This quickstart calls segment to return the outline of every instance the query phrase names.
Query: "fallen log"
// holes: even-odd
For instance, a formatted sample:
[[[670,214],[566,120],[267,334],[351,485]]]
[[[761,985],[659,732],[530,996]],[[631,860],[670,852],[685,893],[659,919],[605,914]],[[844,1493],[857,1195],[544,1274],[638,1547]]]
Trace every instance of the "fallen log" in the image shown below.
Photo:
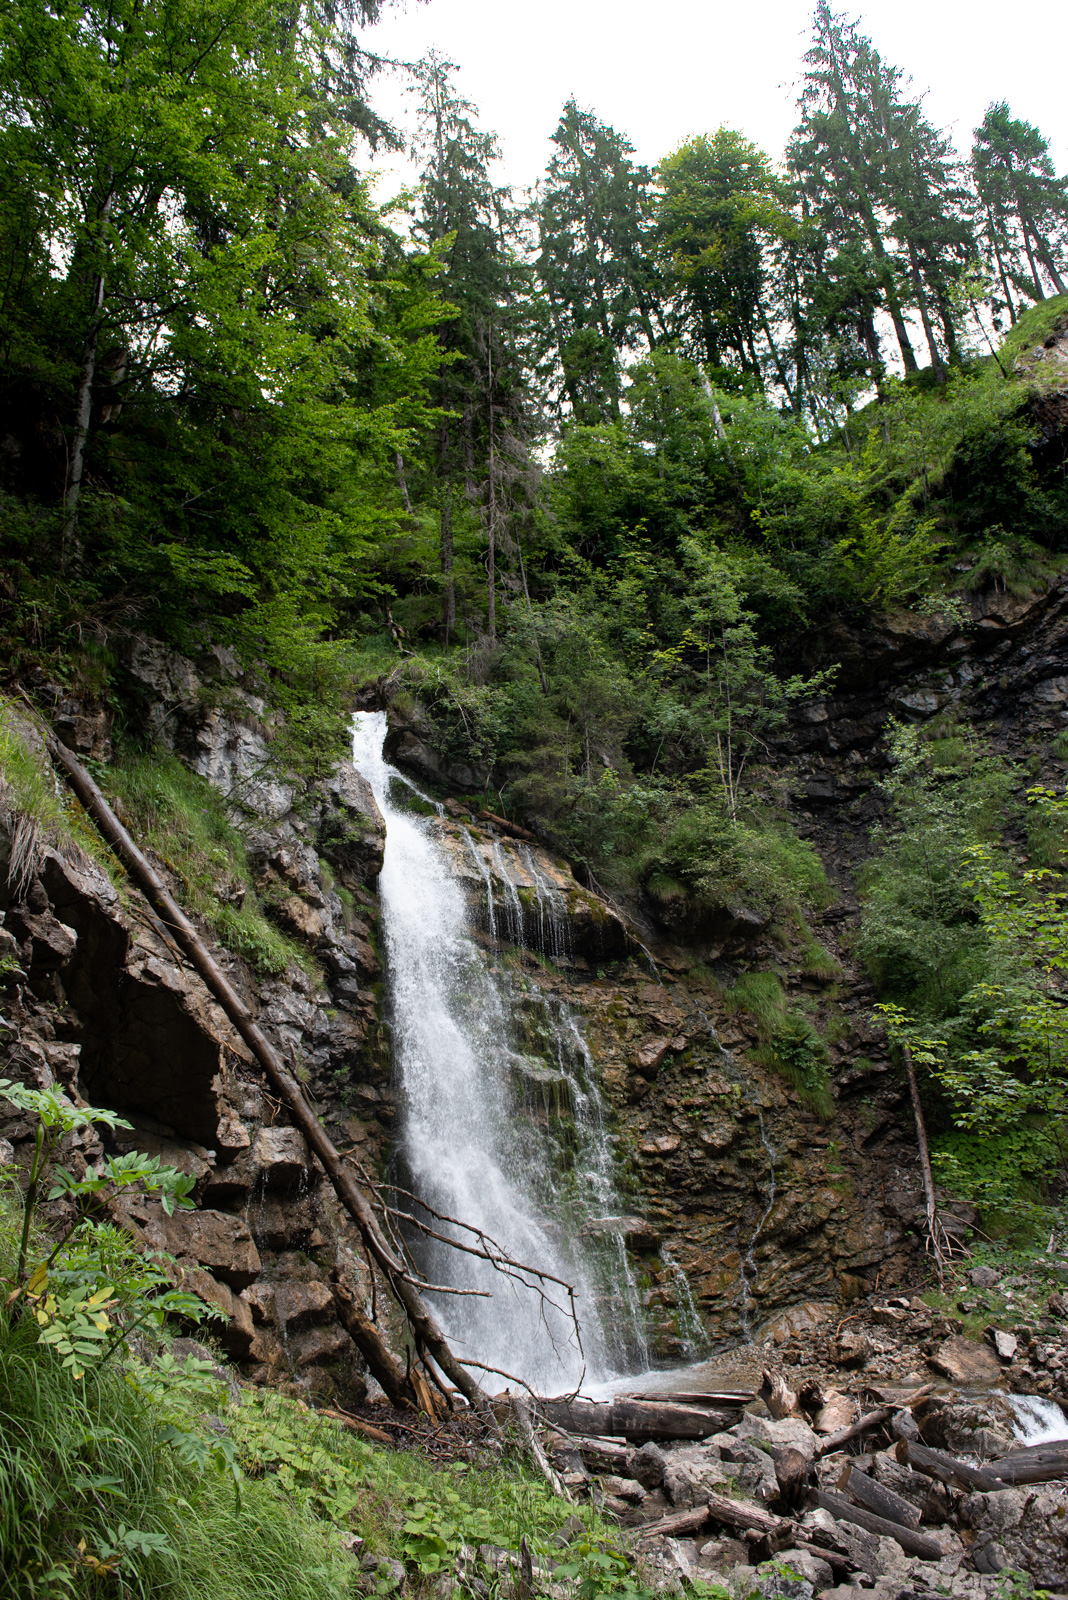
[[[975,1468],[947,1453],[910,1440],[900,1440],[894,1450],[898,1462],[941,1482],[973,1490],[988,1492],[1006,1487],[1006,1482],[990,1468]]]
[[[284,1061],[256,1023],[249,1008],[217,964],[195,928],[115,814],[93,779],[71,751],[50,732],[45,739],[50,756],[63,769],[71,786],[102,835],[115,851],[251,1052],[321,1164],[340,1201],[355,1221],[367,1250],[384,1275],[403,1310],[418,1349],[426,1349],[435,1363],[481,1417],[492,1417],[486,1392],[455,1357],[433,1312],[410,1277],[407,1268],[386,1239],[368,1200],[343,1165],[337,1150]],[[381,1341],[359,1346],[373,1373],[390,1397],[420,1409],[424,1397],[394,1360],[383,1365]]]
[[[807,1552],[826,1562],[835,1572],[850,1573],[859,1570],[856,1563],[849,1557],[829,1548],[796,1538],[791,1547]],[[780,1553],[781,1557],[788,1561],[789,1550]]]
[[[591,1437],[581,1437],[571,1441],[587,1468],[596,1473],[628,1477],[627,1464],[631,1449],[627,1444]]]
[[[637,1536],[639,1541],[658,1536],[669,1536],[696,1531],[704,1526],[709,1519],[709,1509],[703,1505],[669,1515],[640,1529]]]
[[[502,831],[525,842],[538,843],[537,837],[534,833],[511,821],[487,810],[480,810],[478,814],[479,820],[490,822]]]
[[[737,1501],[725,1496],[710,1494],[707,1501],[707,1508],[713,1520],[739,1529],[744,1532],[753,1531],[760,1535],[778,1535],[790,1526],[788,1521],[775,1515],[754,1502]]]
[[[822,1457],[832,1452],[859,1435],[888,1420],[893,1414],[893,1407],[882,1407],[861,1417],[855,1422],[829,1435],[818,1447],[817,1456]]]
[[[669,1402],[701,1408],[732,1407],[741,1410],[748,1404],[756,1400],[757,1396],[754,1391],[705,1391],[699,1392],[677,1391],[663,1391],[656,1393],[630,1393],[622,1398],[644,1402],[658,1403]]]
[[[987,1463],[986,1470],[996,1475],[1003,1483],[1014,1485],[1049,1482],[1068,1476],[1068,1441],[1055,1441],[1048,1443],[1024,1448]]]
[[[936,1387],[932,1382],[910,1390],[900,1390],[887,1386],[865,1385],[864,1392],[867,1399],[878,1404],[892,1407],[895,1411],[910,1409],[922,1399],[928,1398]]]
[[[894,1491],[879,1483],[857,1467],[855,1463],[849,1462],[838,1480],[837,1487],[847,1492],[855,1501],[873,1514],[913,1530],[918,1528],[922,1519],[921,1509]]]
[[[763,1371],[760,1394],[773,1418],[779,1420],[790,1417],[801,1417],[801,1411],[797,1393],[789,1388],[782,1375],[766,1369]]]
[[[573,1434],[592,1436],[624,1437],[634,1443],[663,1439],[700,1439],[724,1430],[737,1420],[736,1412],[718,1411],[663,1402],[653,1403],[617,1398],[609,1403],[555,1398],[537,1400],[536,1408],[549,1424]]]
[[[851,1523],[877,1535],[894,1539],[907,1554],[929,1561],[940,1560],[944,1553],[941,1544],[935,1539],[865,1510],[834,1494],[818,1490],[816,1496],[817,1504],[838,1520]]]

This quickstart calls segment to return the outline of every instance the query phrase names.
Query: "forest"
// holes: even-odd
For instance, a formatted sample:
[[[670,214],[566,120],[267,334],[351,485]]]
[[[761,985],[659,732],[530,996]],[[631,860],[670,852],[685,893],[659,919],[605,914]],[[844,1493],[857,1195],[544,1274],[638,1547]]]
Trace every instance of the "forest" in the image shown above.
[[[415,66],[417,187],[379,204],[365,172],[370,150],[402,141],[374,112],[374,59],[361,40],[378,4],[244,0],[223,15],[204,0],[66,7],[16,0],[0,23],[0,494],[0,634],[8,678],[105,685],[118,638],[140,629],[194,653],[209,642],[235,649],[282,720],[273,746],[279,764],[314,773],[343,749],[354,685],[380,683],[428,722],[438,751],[481,776],[482,800],[529,824],[610,894],[643,897],[670,920],[739,894],[757,908],[812,905],[825,890],[818,859],[794,833],[777,799],[769,753],[792,708],[834,685],[833,630],[902,608],[949,617],[983,584],[1034,587],[1059,567],[1068,517],[1062,434],[1034,427],[1025,357],[1063,316],[1068,236],[1068,179],[1057,176],[1042,134],[1003,103],[990,106],[964,160],[869,38],[821,0],[814,14],[794,134],[780,166],[737,130],[719,127],[642,168],[623,134],[571,100],[562,110],[547,170],[529,195],[496,184],[497,142],[456,88],[456,66],[433,52]]]
[[[819,0],[805,57],[796,127],[781,164],[725,126],[689,140],[650,170],[637,164],[626,136],[570,100],[552,136],[553,158],[530,194],[496,184],[497,142],[456,88],[457,66],[433,52],[414,66],[416,187],[382,203],[371,194],[368,152],[404,142],[374,111],[375,59],[362,42],[378,0],[243,0],[223,15],[205,0],[61,7],[15,0],[0,22],[0,495],[0,635],[7,679],[106,686],[120,637],[142,630],[194,654],[208,643],[233,647],[281,719],[272,749],[280,765],[314,774],[343,750],[354,686],[385,685],[396,708],[415,707],[441,756],[479,776],[482,801],[532,826],[598,887],[680,923],[733,896],[764,913],[785,902],[801,915],[829,893],[817,855],[793,832],[774,779],[773,745],[793,708],[834,686],[833,632],[901,609],[951,619],[982,585],[1036,590],[1060,567],[1068,519],[1063,434],[1035,427],[1026,359],[1065,315],[1068,193],[1040,131],[1003,103],[990,106],[964,159],[861,28]]]
[[[5,721],[6,707],[91,701],[114,716],[115,764],[89,763],[119,809],[168,866],[191,915],[262,980],[294,967],[295,942],[256,900],[239,811],[150,741],[122,665],[131,638],[163,640],[192,659],[229,651],[261,708],[276,772],[311,783],[348,752],[353,706],[385,706],[433,752],[446,790],[566,857],[581,885],[681,941],[734,907],[780,944],[767,970],[697,970],[719,1001],[754,1018],[752,1062],[782,1078],[814,1128],[833,1117],[829,1040],[783,987],[788,968],[832,986],[842,970],[813,932],[839,892],[789,799],[783,753],[798,716],[836,691],[845,639],[858,651],[888,619],[970,630],[977,596],[1034,599],[1064,578],[1068,548],[1065,403],[1036,360],[1068,329],[1068,185],[1024,107],[991,104],[965,152],[931,122],[909,79],[848,16],[817,0],[790,144],[779,160],[697,107],[709,130],[643,167],[624,131],[573,99],[562,107],[545,173],[525,194],[499,183],[501,150],[439,52],[410,65],[414,129],[393,128],[375,109],[374,0],[8,0],[0,12],[0,688],[0,821],[24,814],[67,829],[71,815]],[[428,1592],[470,1546],[531,1547],[585,1598],[646,1593],[591,1502],[561,1545],[561,1502],[506,1461],[382,1453],[334,1413],[335,1427],[273,1390],[229,1394],[217,1365],[151,1344],[170,1313],[200,1317],[157,1264],[99,1221],[103,1177],[66,1177],[75,1223],[57,1246],[41,1239],[37,1180],[60,1143],[116,1128],[115,1114],[0,1080],[0,1095],[36,1130],[31,1183],[0,1194],[0,1274],[15,1287],[0,1314],[0,1567],[0,1595],[309,1596]],[[1068,1177],[1065,865],[1068,801],[989,735],[952,715],[887,722],[865,779],[878,796],[847,941],[883,1036],[918,1068],[940,1191],[972,1203],[997,1248],[1034,1254],[1063,1226]],[[182,1208],[192,1182],[133,1152],[108,1177]],[[396,196],[375,187],[370,156],[388,149],[408,155],[419,178]],[[7,1308],[38,1283],[38,1320]],[[1068,731],[1046,741],[1063,775]],[[113,1321],[86,1294],[104,1282]],[[222,896],[219,857],[240,893]],[[17,968],[0,944],[0,981]]]

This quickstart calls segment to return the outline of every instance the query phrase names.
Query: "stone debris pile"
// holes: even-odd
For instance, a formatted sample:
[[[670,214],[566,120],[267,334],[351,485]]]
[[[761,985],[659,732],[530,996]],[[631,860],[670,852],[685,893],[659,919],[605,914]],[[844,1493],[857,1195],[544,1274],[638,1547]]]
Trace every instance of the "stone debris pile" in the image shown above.
[[[637,1401],[588,1408],[602,1419],[618,1412],[620,1437],[578,1435],[553,1426],[546,1434],[546,1449],[568,1492],[589,1499],[622,1526],[646,1579],[658,1586],[697,1581],[725,1584],[733,1594],[792,1600],[853,1596],[862,1588],[885,1600],[933,1594],[967,1597],[995,1596],[1010,1570],[1022,1586],[1068,1595],[1068,1414],[1064,1442],[1022,1448],[1014,1437],[1012,1403],[997,1390],[977,1398],[928,1382],[910,1392],[871,1387],[851,1395],[810,1381],[795,1395],[780,1373],[766,1374],[765,1400],[724,1415],[722,1394],[708,1399],[705,1425],[693,1424],[694,1437],[650,1439]],[[683,1410],[667,1395],[649,1411],[670,1415],[677,1435]],[[561,1416],[560,1402],[547,1405],[552,1418]]]

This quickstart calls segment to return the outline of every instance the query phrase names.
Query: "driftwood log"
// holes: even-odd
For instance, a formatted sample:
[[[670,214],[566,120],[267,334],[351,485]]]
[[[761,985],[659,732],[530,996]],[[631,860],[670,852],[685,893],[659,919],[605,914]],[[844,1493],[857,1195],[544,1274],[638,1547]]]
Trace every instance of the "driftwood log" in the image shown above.
[[[640,1529],[638,1536],[639,1541],[655,1537],[671,1537],[700,1530],[710,1519],[708,1506],[701,1505],[696,1507],[669,1515]]]
[[[996,1474],[992,1467],[975,1468],[945,1452],[931,1448],[910,1440],[900,1440],[894,1452],[900,1463],[948,1485],[986,1492],[1006,1487],[1006,1481]]]
[[[788,1387],[783,1376],[765,1369],[763,1373],[760,1394],[773,1418],[777,1420],[801,1415],[798,1395]]]
[[[718,1411],[664,1402],[649,1402],[617,1398],[608,1403],[574,1399],[537,1399],[536,1409],[549,1424],[570,1433],[585,1436],[623,1437],[634,1443],[663,1439],[701,1439],[728,1428],[737,1420],[737,1411]]]
[[[724,1391],[695,1392],[679,1391],[644,1393],[636,1392],[620,1397],[639,1401],[657,1403],[668,1402],[704,1408],[734,1407],[741,1411],[749,1403],[757,1399],[755,1391]]]
[[[760,1536],[777,1536],[789,1529],[791,1525],[788,1521],[775,1515],[756,1503],[738,1501],[725,1496],[710,1494],[707,1501],[708,1512],[714,1521],[733,1527],[744,1533],[753,1532]]]
[[[985,1470],[997,1476],[1003,1484],[1014,1485],[1048,1482],[1068,1476],[1068,1441],[1054,1441],[1023,1448],[986,1464]]]
[[[935,1539],[865,1510],[834,1494],[820,1490],[815,1493],[818,1505],[838,1520],[851,1523],[877,1535],[894,1539],[907,1554],[929,1561],[939,1561],[944,1553],[941,1544]]]
[[[430,1306],[410,1276],[408,1268],[387,1241],[372,1208],[341,1159],[318,1117],[305,1100],[301,1087],[255,1021],[250,1010],[215,961],[201,937],[122,824],[85,768],[53,734],[47,736],[47,748],[101,833],[140,886],[158,916],[233,1024],[317,1157],[340,1200],[354,1220],[369,1253],[385,1277],[402,1308],[419,1350],[426,1350],[441,1371],[483,1417],[493,1417],[485,1391],[455,1357]],[[387,1353],[379,1338],[364,1341],[351,1307],[347,1328],[376,1378],[394,1402],[421,1407],[428,1395]]]
[[[838,1480],[837,1487],[843,1490],[864,1509],[878,1516],[912,1530],[918,1529],[922,1518],[921,1509],[894,1491],[879,1483],[852,1463],[848,1463]]]
[[[793,1541],[790,1547],[806,1551],[827,1563],[835,1573],[847,1574],[858,1570],[857,1564],[852,1558],[830,1548],[797,1538]]]
[[[772,1446],[770,1451],[774,1465],[781,1500],[784,1505],[791,1508],[798,1507],[807,1490],[809,1463],[803,1452],[792,1446]]]

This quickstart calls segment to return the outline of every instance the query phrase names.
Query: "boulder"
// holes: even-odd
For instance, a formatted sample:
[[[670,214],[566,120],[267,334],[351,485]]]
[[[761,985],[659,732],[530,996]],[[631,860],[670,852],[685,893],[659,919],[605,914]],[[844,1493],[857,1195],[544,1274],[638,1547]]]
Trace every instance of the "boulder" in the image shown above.
[[[1000,1280],[1000,1275],[993,1269],[987,1266],[978,1266],[966,1272],[966,1277],[973,1287],[985,1290],[996,1288]]]
[[[818,1592],[823,1590],[833,1583],[833,1569],[828,1562],[806,1550],[788,1548],[776,1554],[775,1565],[780,1568],[787,1569],[806,1581]],[[758,1575],[762,1569],[757,1568]]]
[[[605,1493],[630,1505],[641,1505],[647,1497],[647,1490],[635,1479],[610,1474],[603,1476],[600,1480],[601,1487]]]
[[[226,1351],[237,1359],[244,1359],[248,1354],[254,1335],[253,1316],[248,1302],[202,1268],[190,1268],[185,1271],[182,1283],[183,1288],[194,1294],[227,1319],[224,1323],[215,1322],[211,1327],[211,1332],[215,1333]]]
[[[736,1470],[731,1474],[740,1488],[759,1500],[766,1502],[777,1499],[779,1492],[778,1481],[773,1460],[767,1452],[745,1439],[738,1438],[733,1432],[715,1435],[710,1442],[717,1446],[722,1460]]]
[[[821,1443],[816,1433],[804,1420],[798,1417],[788,1417],[771,1420],[747,1413],[731,1432],[735,1437],[773,1446],[790,1446],[800,1451],[808,1461],[814,1460]]]
[[[20,906],[7,911],[5,926],[27,952],[28,963],[38,972],[57,971],[65,965],[74,953],[79,938],[75,929],[61,922],[47,910],[37,913]]]
[[[580,1237],[621,1237],[629,1248],[640,1253],[654,1252],[662,1242],[660,1232],[653,1224],[641,1218],[632,1216],[621,1216],[592,1219],[580,1229]]]
[[[321,911],[308,904],[301,896],[293,894],[286,897],[276,907],[276,914],[290,932],[314,945],[325,934],[326,922]]]
[[[1015,1359],[1018,1347],[1018,1341],[1015,1335],[1009,1332],[992,1327],[986,1330],[988,1338],[999,1360],[1008,1364]]]
[[[1068,1521],[1061,1493],[1032,1487],[1007,1489],[966,1495],[959,1504],[960,1524],[973,1535],[971,1554],[978,1571],[994,1572],[1011,1567],[1029,1573],[1036,1586],[1060,1590],[1068,1567]]]
[[[952,1335],[943,1342],[929,1359],[929,1363],[934,1370],[954,1383],[962,1386],[997,1383],[1001,1376],[1001,1366],[992,1351],[959,1335]]]
[[[672,1505],[685,1509],[701,1504],[717,1486],[731,1483],[734,1476],[725,1471],[720,1461],[720,1451],[716,1448],[710,1449],[704,1446],[689,1446],[670,1451],[666,1460],[663,1483]]]
[[[664,1481],[669,1458],[659,1445],[651,1441],[643,1444],[640,1448],[629,1450],[627,1458],[627,1474],[637,1481],[645,1488],[651,1490],[659,1487]]]
[[[349,1336],[336,1322],[320,1326],[316,1326],[295,1334],[287,1340],[289,1357],[295,1366],[302,1369],[340,1354],[351,1347]]]
[[[842,1329],[835,1342],[834,1357],[836,1365],[862,1367],[872,1355],[873,1347],[870,1338],[860,1330],[846,1327]]]
[[[246,1291],[246,1298],[250,1306],[254,1320],[259,1325],[272,1325],[285,1330],[302,1329],[330,1319],[334,1309],[334,1298],[329,1286],[322,1282],[259,1282]]]
[[[290,1249],[301,1249],[321,1243],[316,1209],[307,1193],[285,1196],[267,1194],[260,1198],[255,1198],[249,1209],[249,1222],[255,1239],[266,1249],[278,1251]]]
[[[157,1157],[163,1165],[173,1167],[191,1177],[201,1184],[210,1176],[212,1169],[208,1150],[201,1145],[177,1140],[169,1135],[135,1127],[130,1131],[122,1130],[115,1143],[120,1154],[135,1150],[149,1157]]]
[[[648,1036],[639,1043],[634,1056],[634,1063],[638,1072],[645,1076],[653,1075],[661,1065],[671,1046],[671,1039],[660,1036]]]

